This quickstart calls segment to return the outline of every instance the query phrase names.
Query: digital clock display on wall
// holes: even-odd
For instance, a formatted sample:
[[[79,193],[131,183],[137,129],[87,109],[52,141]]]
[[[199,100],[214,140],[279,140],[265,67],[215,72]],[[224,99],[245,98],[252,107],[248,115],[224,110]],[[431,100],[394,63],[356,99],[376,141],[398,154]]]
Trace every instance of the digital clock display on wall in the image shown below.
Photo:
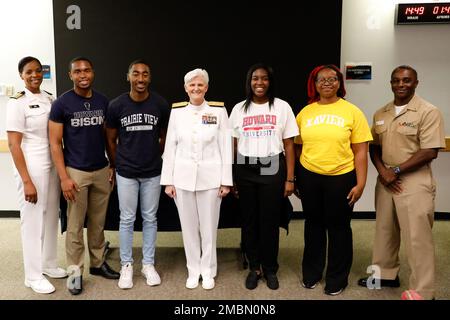
[[[448,3],[401,3],[396,5],[396,19],[395,24],[423,24],[450,23],[450,2]]]

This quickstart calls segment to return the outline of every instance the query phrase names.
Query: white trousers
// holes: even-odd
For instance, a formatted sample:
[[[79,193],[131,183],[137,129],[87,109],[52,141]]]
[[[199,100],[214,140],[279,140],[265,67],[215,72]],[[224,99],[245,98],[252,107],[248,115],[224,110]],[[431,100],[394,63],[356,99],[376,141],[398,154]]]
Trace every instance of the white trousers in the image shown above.
[[[35,204],[25,201],[24,196],[24,187],[20,176],[15,169],[15,174],[16,182],[18,187],[21,224],[21,231],[25,277],[28,280],[37,280],[43,278],[42,272],[44,268],[53,268],[57,267],[57,239],[59,215],[60,184],[56,169],[47,163],[39,160],[48,160],[47,156],[42,158],[38,152],[35,157],[24,149],[28,170],[32,181],[37,191],[38,202]]]
[[[218,195],[219,188],[200,191],[193,192],[180,189],[176,189],[176,193],[175,202],[177,206],[181,224],[184,247],[186,258],[189,277],[198,277],[201,275],[203,279],[208,278],[214,278],[217,273],[217,260],[216,247],[217,231],[219,219],[221,199]]]

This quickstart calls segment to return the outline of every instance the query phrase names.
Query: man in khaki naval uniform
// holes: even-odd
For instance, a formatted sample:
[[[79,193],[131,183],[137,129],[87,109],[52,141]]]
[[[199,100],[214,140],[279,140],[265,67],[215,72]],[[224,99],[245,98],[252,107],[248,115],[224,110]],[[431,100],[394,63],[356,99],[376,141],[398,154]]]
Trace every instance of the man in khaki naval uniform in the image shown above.
[[[405,243],[411,274],[409,281],[409,289],[415,290],[425,299],[434,299],[435,258],[432,231],[434,212],[434,201],[436,188],[431,169],[431,161],[437,157],[439,149],[445,147],[444,125],[442,115],[436,107],[414,94],[418,84],[417,72],[409,66],[400,66],[393,70],[391,77],[391,87],[394,94],[394,100],[376,112],[373,119],[372,133],[374,139],[370,146],[370,157],[379,174],[375,190],[376,230],[372,264],[380,268],[378,283],[383,287],[400,287],[398,273],[400,268],[398,255],[400,246],[400,232]],[[367,286],[373,277],[359,279],[358,285]]]

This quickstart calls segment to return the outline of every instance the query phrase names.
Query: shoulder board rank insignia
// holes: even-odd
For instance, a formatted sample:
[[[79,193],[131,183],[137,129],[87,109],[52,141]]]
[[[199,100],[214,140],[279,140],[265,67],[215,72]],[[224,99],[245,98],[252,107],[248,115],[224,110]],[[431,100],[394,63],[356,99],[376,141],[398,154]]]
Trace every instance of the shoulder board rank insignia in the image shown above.
[[[14,99],[18,99],[23,96],[25,95],[25,91],[20,91],[22,92],[17,92],[15,95],[10,97],[10,98]]]
[[[207,104],[212,107],[224,107],[224,102],[216,101],[208,101]]]
[[[187,106],[189,103],[185,101],[184,102],[180,102],[174,103],[172,104],[172,108],[179,108]]]
[[[51,95],[53,94],[45,90],[42,90],[45,92],[50,95]]]

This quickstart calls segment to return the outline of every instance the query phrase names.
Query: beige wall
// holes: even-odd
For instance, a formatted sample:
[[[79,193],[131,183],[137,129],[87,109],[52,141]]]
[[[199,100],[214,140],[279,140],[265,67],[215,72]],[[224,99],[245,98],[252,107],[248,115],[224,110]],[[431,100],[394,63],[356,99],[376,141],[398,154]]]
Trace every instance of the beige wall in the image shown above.
[[[13,85],[16,92],[23,90],[23,83],[18,74],[17,65],[20,58],[30,55],[39,58],[42,64],[51,65],[52,79],[43,81],[42,88],[56,94],[55,67],[53,19],[53,11],[52,0],[2,0],[0,11],[0,30],[2,30],[2,40],[0,44],[1,57],[0,62],[0,84]],[[0,210],[17,210],[18,204],[16,187],[13,176],[13,170],[11,157],[9,153],[0,152]],[[9,98],[5,96],[0,96],[0,141],[0,150],[7,151],[5,124],[6,104]]]
[[[373,113],[380,107],[393,98],[389,82],[391,72],[397,65],[408,64],[417,69],[419,77],[419,85],[416,92],[440,108],[444,116],[447,136],[450,136],[450,93],[448,79],[450,72],[450,24],[434,25],[394,25],[395,5],[400,1],[382,0],[343,0],[342,36],[341,55],[341,68],[344,68],[346,62],[371,62],[373,71],[372,81],[350,80],[346,81],[347,99],[362,108],[371,125]],[[449,172],[450,154],[441,152],[433,164],[434,174],[438,184],[436,203],[436,211],[450,212],[450,198],[447,191],[450,187],[450,176]],[[364,194],[355,207],[355,211],[374,211],[374,187],[376,180],[376,171],[370,163],[367,185]],[[409,0],[400,2],[406,3],[421,2],[440,2],[438,1],[422,1]]]

